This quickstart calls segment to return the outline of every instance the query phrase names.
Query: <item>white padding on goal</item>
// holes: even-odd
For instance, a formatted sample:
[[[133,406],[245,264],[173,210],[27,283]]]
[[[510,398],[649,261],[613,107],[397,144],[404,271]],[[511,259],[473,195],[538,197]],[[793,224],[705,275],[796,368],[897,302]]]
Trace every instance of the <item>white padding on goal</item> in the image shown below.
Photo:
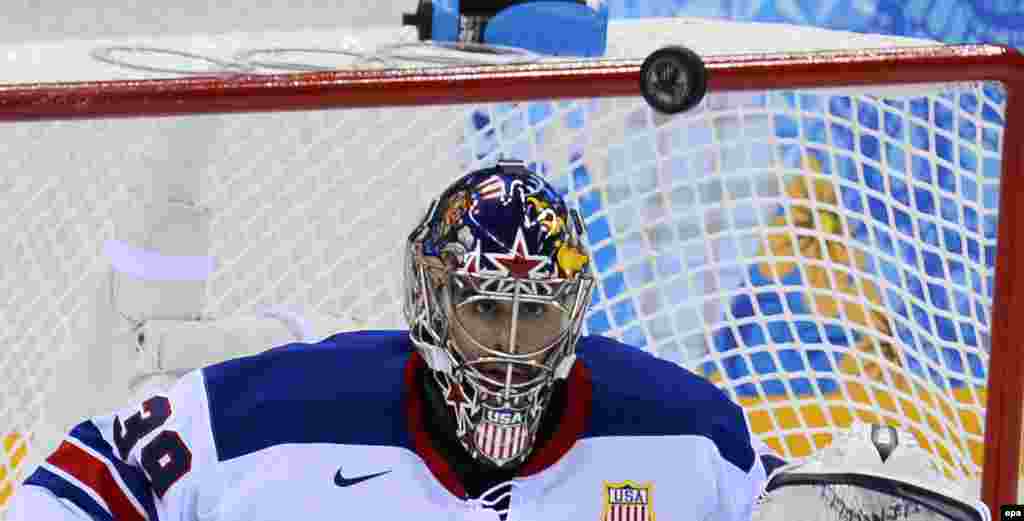
[[[352,322],[341,318],[282,307],[273,307],[256,314],[238,315],[215,320],[189,321],[165,320],[150,320],[140,327],[138,334],[140,354],[137,370],[129,385],[132,395],[139,397],[164,390],[189,371],[231,359],[260,353],[274,347],[297,342],[313,343],[339,332],[356,329]]]
[[[70,40],[27,42],[0,46],[0,84],[65,81],[121,80],[170,77],[184,74],[203,75],[218,72],[233,74],[248,68],[250,72],[283,72],[243,63],[245,56],[275,57],[285,51],[290,61],[300,57],[321,69],[379,68],[384,67],[421,67],[429,64],[398,61],[382,61],[388,47],[417,42],[416,29],[396,25],[361,28],[347,27],[250,32],[243,30],[228,33],[163,36],[142,35],[111,40]],[[930,46],[938,42],[923,39],[864,34],[783,24],[743,23],[693,18],[649,18],[610,21],[606,59],[642,59],[655,50],[668,45],[684,45],[704,56]]]
[[[133,246],[122,241],[112,239],[104,242],[104,253],[115,271],[133,276],[139,279],[162,281],[197,281],[206,280],[214,271],[216,267],[216,262],[214,258],[207,256],[193,256],[167,255],[157,252]]]
[[[768,53],[787,53],[846,50],[862,50],[876,48],[917,47],[939,45],[933,40],[872,34],[866,34],[787,24],[733,22],[714,19],[688,18],[657,18],[651,19],[625,20],[609,23],[607,56],[613,58],[642,58],[657,49],[669,45],[683,45],[704,56]]]

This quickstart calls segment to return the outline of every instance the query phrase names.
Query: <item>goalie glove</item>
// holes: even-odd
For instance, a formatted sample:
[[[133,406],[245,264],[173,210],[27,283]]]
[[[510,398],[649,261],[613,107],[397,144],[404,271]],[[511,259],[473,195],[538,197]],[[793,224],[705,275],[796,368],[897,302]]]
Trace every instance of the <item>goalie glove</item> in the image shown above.
[[[990,521],[990,513],[986,505],[946,479],[932,461],[933,455],[921,448],[913,434],[882,425],[856,424],[849,430],[837,434],[831,445],[802,460],[780,467],[771,475],[755,508],[753,519],[757,521],[851,521],[864,520],[933,521]]]

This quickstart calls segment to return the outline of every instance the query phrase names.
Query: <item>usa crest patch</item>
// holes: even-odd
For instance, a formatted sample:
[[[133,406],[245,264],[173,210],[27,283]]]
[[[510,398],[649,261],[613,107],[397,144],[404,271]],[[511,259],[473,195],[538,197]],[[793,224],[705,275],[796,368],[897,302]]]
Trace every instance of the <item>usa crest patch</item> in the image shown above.
[[[652,506],[653,483],[638,484],[628,480],[620,483],[604,482],[603,486],[604,506],[601,521],[655,521],[655,516]]]

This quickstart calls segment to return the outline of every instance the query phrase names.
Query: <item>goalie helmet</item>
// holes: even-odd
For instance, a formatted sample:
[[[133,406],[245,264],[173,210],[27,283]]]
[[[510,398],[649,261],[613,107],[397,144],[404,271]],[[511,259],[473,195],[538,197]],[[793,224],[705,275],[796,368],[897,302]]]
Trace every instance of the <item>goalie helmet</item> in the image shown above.
[[[472,172],[455,181],[432,203],[422,220],[409,237],[406,250],[404,310],[412,341],[430,369],[448,411],[453,431],[462,446],[477,460],[504,469],[520,464],[530,454],[555,381],[569,374],[593,282],[588,254],[582,242],[583,223],[551,185],[518,162],[500,162],[497,166]]]

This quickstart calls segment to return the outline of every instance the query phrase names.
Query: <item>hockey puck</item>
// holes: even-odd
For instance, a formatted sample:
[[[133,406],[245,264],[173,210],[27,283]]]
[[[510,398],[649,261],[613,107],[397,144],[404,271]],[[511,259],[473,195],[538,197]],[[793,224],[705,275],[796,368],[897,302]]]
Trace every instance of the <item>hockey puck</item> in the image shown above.
[[[640,81],[641,93],[650,106],[661,113],[676,114],[687,110],[698,104],[705,96],[707,85],[707,73],[703,60],[692,50],[679,46],[671,46],[654,51],[644,61],[641,67]]]

